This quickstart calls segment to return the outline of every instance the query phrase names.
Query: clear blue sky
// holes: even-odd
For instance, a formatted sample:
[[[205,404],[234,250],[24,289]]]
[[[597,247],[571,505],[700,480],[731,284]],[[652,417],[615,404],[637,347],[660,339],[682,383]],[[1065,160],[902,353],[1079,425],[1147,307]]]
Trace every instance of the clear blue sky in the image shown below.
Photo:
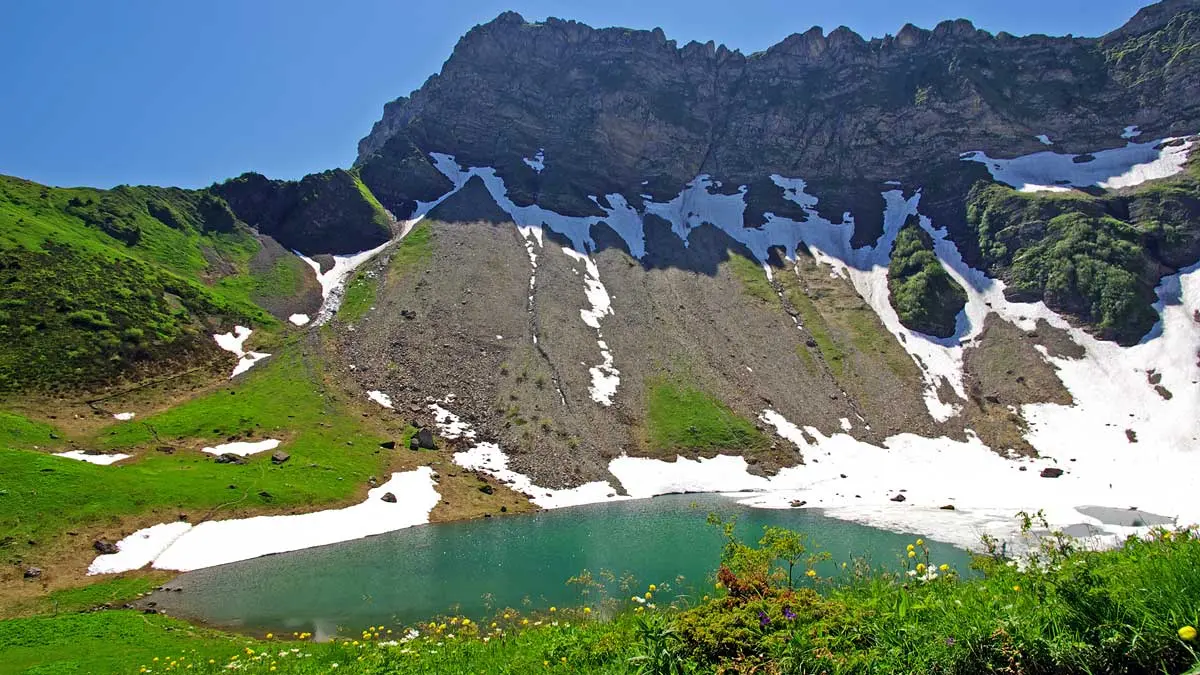
[[[435,3],[412,0],[0,0],[0,171],[55,185],[112,186],[119,183],[200,186],[252,169],[282,179],[353,163],[357,142],[380,115],[383,103],[413,90],[441,67],[461,33],[511,8],[533,21],[549,16],[576,19],[594,26],[661,27],[678,42],[714,40],[750,54],[815,24],[830,30],[843,23],[868,37],[894,33],[906,22],[929,28],[941,19],[964,17],[993,32],[1100,35],[1119,26],[1150,0],[699,0],[444,0]]]

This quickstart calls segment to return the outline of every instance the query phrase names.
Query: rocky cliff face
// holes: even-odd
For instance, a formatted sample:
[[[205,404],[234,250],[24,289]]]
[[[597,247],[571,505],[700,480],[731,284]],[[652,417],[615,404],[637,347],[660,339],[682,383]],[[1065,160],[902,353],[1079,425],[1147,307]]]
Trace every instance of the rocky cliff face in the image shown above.
[[[1037,134],[1049,134],[1062,150],[1082,152],[1119,144],[1119,129],[1136,123],[1149,135],[1193,133],[1200,118],[1200,79],[1190,52],[1175,52],[1200,36],[1192,0],[1147,8],[1123,28],[1101,39],[992,35],[962,20],[943,22],[930,31],[907,25],[894,36],[867,41],[843,26],[827,34],[815,27],[750,57],[711,43],[678,45],[658,30],[595,29],[573,21],[530,23],[510,12],[464,35],[442,70],[419,90],[386,106],[384,117],[360,144],[358,161],[368,185],[399,215],[407,200],[429,199],[436,180],[418,160],[402,168],[398,157],[417,157],[410,149],[451,154],[464,164],[495,166],[518,204],[535,202],[566,214],[599,213],[587,196],[618,192],[633,200],[643,193],[670,198],[699,173],[741,185],[773,173],[805,176],[834,218],[851,209],[864,229],[859,244],[877,234],[878,183],[896,178],[929,183],[964,151],[983,150],[993,155],[1037,150]],[[548,161],[539,175],[523,161],[541,150]]]
[[[658,30],[595,29],[573,21],[528,22],[510,11],[464,35],[441,72],[416,91],[385,106],[384,116],[360,143],[357,166],[366,185],[401,218],[452,188],[428,157],[443,152],[464,166],[492,166],[516,206],[534,205],[569,216],[604,216],[607,196],[618,195],[636,211],[648,200],[669,201],[697,176],[708,174],[730,191],[745,185],[744,226],[760,228],[768,213],[789,217],[781,189],[767,178],[773,174],[803,178],[822,218],[854,223],[853,246],[873,246],[883,232],[884,187],[895,180],[922,192],[922,213],[947,230],[968,263],[1011,282],[1017,279],[1010,265],[981,253],[980,234],[966,215],[970,187],[992,179],[982,165],[961,161],[961,154],[977,150],[993,158],[1036,153],[1053,140],[1054,152],[1081,154],[1125,145],[1122,130],[1135,124],[1147,139],[1187,135],[1200,130],[1200,71],[1190,46],[1200,39],[1200,1],[1172,0],[1145,8],[1126,25],[1101,38],[993,35],[964,20],[944,21],[930,31],[906,24],[896,35],[867,41],[843,26],[827,34],[815,27],[750,56],[711,43],[678,45]],[[1157,249],[1124,268],[1110,292],[1073,281],[1051,292],[1040,282],[1024,299],[1039,298],[1107,336],[1129,344],[1146,332],[1153,287],[1164,273],[1179,268],[1177,251],[1159,249],[1136,229],[1123,235],[1135,249]],[[1101,317],[1127,302],[1136,316],[1126,326]],[[1124,298],[1102,309],[1098,296],[1106,292]]]

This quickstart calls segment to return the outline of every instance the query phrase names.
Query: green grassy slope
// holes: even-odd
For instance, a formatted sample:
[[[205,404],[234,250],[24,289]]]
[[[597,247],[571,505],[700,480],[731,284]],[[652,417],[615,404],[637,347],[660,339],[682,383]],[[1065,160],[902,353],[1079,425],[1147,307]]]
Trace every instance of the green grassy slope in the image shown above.
[[[86,188],[52,188],[12,177],[0,177],[0,392],[98,386],[172,367],[216,353],[210,334],[235,322],[271,328],[278,322],[251,301],[255,294],[293,293],[299,268],[254,274],[248,263],[261,246],[249,228],[237,222],[223,201],[207,191],[122,186],[109,191]]]
[[[157,514],[161,519],[173,520],[180,511],[202,515],[219,507],[237,512],[324,504],[347,499],[373,475],[382,475],[389,456],[379,452],[379,439],[363,429],[359,420],[323,395],[319,362],[288,345],[235,382],[159,414],[116,424],[100,433],[88,445],[137,455],[117,470],[14,448],[24,444],[0,439],[0,484],[6,491],[0,498],[0,529],[15,540],[8,553],[21,552],[35,562],[42,547],[27,548],[23,541],[53,542],[69,530],[117,527],[127,518]],[[278,438],[294,459],[283,465],[274,465],[268,456],[253,456],[246,465],[218,464],[197,449],[233,438]],[[47,432],[41,426],[26,422],[19,425],[14,439],[35,438]]]

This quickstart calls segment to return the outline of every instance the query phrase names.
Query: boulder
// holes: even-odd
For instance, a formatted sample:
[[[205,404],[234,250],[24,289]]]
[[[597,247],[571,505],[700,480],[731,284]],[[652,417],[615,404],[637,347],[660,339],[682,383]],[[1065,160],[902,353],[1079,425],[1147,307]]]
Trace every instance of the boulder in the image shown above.
[[[419,429],[417,436],[419,447],[423,449],[436,449],[433,433],[428,427]]]
[[[940,507],[938,507],[942,510],[952,511],[957,510],[955,506],[951,504],[947,504]]]
[[[395,449],[396,445],[396,441],[391,440],[380,443],[380,447],[386,449]]]
[[[488,495],[492,495],[495,491],[493,487],[489,483],[479,487],[478,490],[483,493]]]
[[[1053,467],[1047,467],[1040,472],[1040,476],[1044,478],[1057,478],[1063,475],[1064,471],[1061,469]]]
[[[418,437],[414,435],[410,440],[409,445],[409,449],[415,451],[420,449],[420,445]]]
[[[36,579],[41,577],[43,573],[43,569],[36,567],[30,567],[24,571],[23,577],[26,579]]]
[[[380,499],[385,502],[390,503],[396,503],[397,499],[395,495],[391,492],[387,492],[382,495]]]
[[[99,554],[113,554],[118,553],[119,549],[116,544],[108,541],[107,539],[102,538],[94,541],[93,543],[93,547]]]
[[[373,476],[369,476],[367,481],[369,486],[373,488],[379,486],[378,480],[376,476],[372,475]]]
[[[290,454],[286,452],[280,450],[276,450],[271,456],[272,463],[277,464],[282,464],[286,462],[290,459]]]
[[[216,458],[216,463],[223,464],[237,464],[241,465],[246,463],[246,458],[232,453],[223,453]]]
[[[906,501],[906,496],[902,494],[898,494],[891,498],[891,501],[896,502],[902,502]]]

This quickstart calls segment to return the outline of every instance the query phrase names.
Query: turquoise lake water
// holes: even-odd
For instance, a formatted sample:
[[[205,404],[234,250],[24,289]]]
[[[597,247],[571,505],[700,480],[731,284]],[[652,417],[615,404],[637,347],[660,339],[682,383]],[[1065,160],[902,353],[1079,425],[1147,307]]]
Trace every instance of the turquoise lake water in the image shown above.
[[[485,619],[496,608],[541,609],[579,604],[582,596],[566,580],[586,569],[594,573],[605,570],[636,579],[638,588],[669,581],[673,594],[690,588],[700,593],[710,590],[722,543],[720,531],[705,522],[709,512],[737,519],[737,533],[745,540],[757,540],[764,525],[779,525],[804,532],[833,558],[818,569],[824,575],[833,575],[844,561],[863,556],[876,565],[897,566],[907,544],[923,533],[900,534],[829,518],[815,511],[751,509],[719,495],[671,495],[651,499],[601,504],[506,517],[421,526],[356,541],[261,558],[184,574],[166,585],[182,592],[161,592],[150,598],[171,614],[250,631],[310,631],[319,637],[376,624],[404,625],[452,612]],[[967,569],[969,554],[948,545],[928,542],[933,561]]]

